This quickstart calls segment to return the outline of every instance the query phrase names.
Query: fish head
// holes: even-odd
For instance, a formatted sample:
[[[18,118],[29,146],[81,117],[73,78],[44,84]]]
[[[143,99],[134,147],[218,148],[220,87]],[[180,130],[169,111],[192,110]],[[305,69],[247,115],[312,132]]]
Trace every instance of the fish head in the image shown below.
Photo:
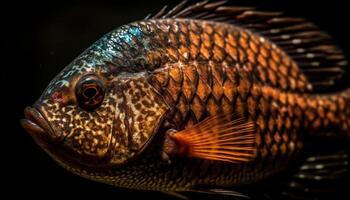
[[[25,109],[25,119],[22,120],[22,125],[33,137],[37,143],[53,157],[62,163],[66,161],[76,163],[95,166],[102,166],[108,163],[112,137],[114,117],[116,110],[116,106],[114,90],[111,86],[107,76],[107,68],[104,63],[99,63],[98,57],[94,56],[94,51],[90,50],[80,56],[65,68],[51,81],[39,99],[32,106]]]
[[[144,74],[132,75],[135,73],[118,73],[118,66],[111,64],[108,53],[101,50],[101,42],[109,41],[105,39],[93,47],[87,50],[59,73],[50,83],[41,96],[32,106],[25,109],[25,118],[21,122],[23,127],[31,134],[34,139],[46,152],[63,166],[82,166],[90,168],[106,168],[123,164],[141,152],[157,130],[160,123],[167,109],[165,105],[156,95],[153,88],[148,84]]]

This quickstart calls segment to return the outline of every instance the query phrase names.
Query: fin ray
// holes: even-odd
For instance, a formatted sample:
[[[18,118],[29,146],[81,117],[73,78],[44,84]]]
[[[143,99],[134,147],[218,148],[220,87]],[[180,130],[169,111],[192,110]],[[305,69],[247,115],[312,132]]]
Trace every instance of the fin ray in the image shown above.
[[[223,115],[211,116],[198,123],[193,126],[178,132],[172,133],[168,136],[178,145],[178,154],[186,156],[212,160],[217,160],[231,162],[247,162],[251,160],[256,156],[255,136],[255,124],[252,122],[236,114],[221,114]]]
[[[342,51],[328,34],[322,31],[314,24],[304,19],[285,16],[282,12],[273,12],[259,11],[251,7],[225,6],[226,1],[204,1],[191,5],[187,6],[186,1],[182,1],[178,6],[176,6],[168,12],[163,11],[152,19],[177,18],[188,18],[204,20],[209,20],[233,24],[250,30],[270,40],[286,52],[296,62],[307,78],[309,83],[314,86],[312,92],[317,92],[326,91],[332,87],[335,83],[343,77],[344,73],[344,68],[348,63]],[[311,68],[314,70],[302,70]],[[309,90],[313,87],[308,87],[307,90]],[[314,78],[319,76],[323,78]]]

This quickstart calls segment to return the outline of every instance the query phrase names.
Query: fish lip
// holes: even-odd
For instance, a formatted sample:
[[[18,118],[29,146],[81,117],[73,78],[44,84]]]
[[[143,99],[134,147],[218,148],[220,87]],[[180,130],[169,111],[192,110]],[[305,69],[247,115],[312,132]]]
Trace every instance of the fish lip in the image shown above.
[[[70,149],[64,144],[64,135],[58,135],[54,128],[48,122],[48,121],[42,113],[38,105],[34,105],[33,107],[26,107],[24,110],[25,119],[21,119],[21,123],[25,130],[31,135],[35,142],[47,152],[53,158],[60,163],[73,168],[80,168],[84,167],[84,169],[89,170],[98,170],[95,168],[96,163],[86,164],[83,160],[78,157],[81,155],[78,155]]]
[[[55,140],[59,140],[59,138],[55,133],[55,132],[39,109],[32,107],[26,107],[24,111],[25,118],[21,120],[21,123],[24,129],[35,138],[40,138],[44,139],[44,138],[48,139],[48,137],[51,139]]]

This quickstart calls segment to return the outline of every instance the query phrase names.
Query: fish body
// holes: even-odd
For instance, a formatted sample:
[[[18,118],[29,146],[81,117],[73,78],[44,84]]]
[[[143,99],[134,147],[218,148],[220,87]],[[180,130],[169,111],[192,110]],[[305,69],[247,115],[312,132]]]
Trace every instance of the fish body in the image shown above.
[[[255,183],[293,166],[295,162],[301,159],[306,143],[326,130],[338,132],[336,136],[349,138],[350,133],[350,90],[329,94],[319,94],[315,88],[320,81],[311,79],[316,68],[305,69],[291,52],[313,59],[318,56],[316,47],[308,55],[303,48],[291,48],[312,37],[312,33],[295,35],[301,38],[289,39],[290,35],[276,37],[280,44],[264,34],[268,31],[273,34],[284,29],[265,29],[260,33],[238,23],[192,17],[178,17],[170,15],[131,23],[108,33],[77,58],[54,79],[34,106],[26,110],[26,121],[22,122],[37,141],[53,158],[70,171],[84,177],[116,186],[140,189],[164,191],[188,191],[201,186],[219,187]],[[298,20],[279,17],[271,14],[262,16],[269,17],[269,22],[292,23],[291,27],[297,29]],[[332,59],[326,60],[338,67],[345,62],[339,51],[335,50]],[[238,13],[246,17],[256,13],[240,8],[231,8],[231,13]],[[226,11],[220,4],[202,4],[203,9]],[[320,53],[329,52],[331,47],[319,45]],[[324,73],[329,70],[337,75],[341,70],[323,68]],[[290,49],[283,48],[283,41]],[[230,122],[235,128],[227,127]]]

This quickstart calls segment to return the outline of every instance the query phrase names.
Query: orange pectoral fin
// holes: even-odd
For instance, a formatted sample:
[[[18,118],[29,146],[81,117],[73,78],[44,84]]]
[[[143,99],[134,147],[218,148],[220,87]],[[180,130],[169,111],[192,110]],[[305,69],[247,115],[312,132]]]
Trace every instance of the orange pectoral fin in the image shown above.
[[[255,141],[256,135],[254,122],[248,120],[236,114],[225,114],[217,116],[211,116],[190,128],[177,132],[170,133],[169,136],[170,140],[174,141],[175,147],[168,153],[211,160],[224,161],[233,163],[248,162],[254,159],[256,155],[256,148]]]

